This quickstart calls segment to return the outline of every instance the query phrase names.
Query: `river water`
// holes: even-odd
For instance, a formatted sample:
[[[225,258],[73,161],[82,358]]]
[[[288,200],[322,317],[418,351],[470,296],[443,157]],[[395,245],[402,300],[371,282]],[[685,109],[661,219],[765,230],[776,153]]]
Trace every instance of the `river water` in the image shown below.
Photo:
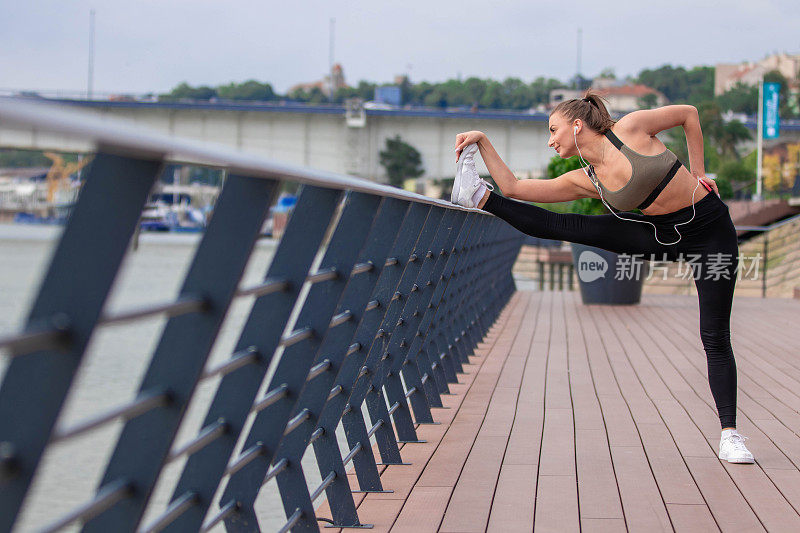
[[[59,421],[67,426],[132,400],[167,319],[150,318],[133,323],[106,327],[95,332]],[[16,531],[34,531],[54,521],[92,498],[123,425],[119,421],[47,449],[16,527]],[[187,234],[143,234],[137,251],[129,250],[106,307],[111,312],[147,304],[162,303],[174,299],[189,265],[200,236]],[[20,331],[61,231],[60,227],[14,225],[0,225],[0,335]],[[212,363],[229,359],[252,304],[253,298],[235,300],[229,312],[210,358]],[[196,436],[219,381],[212,379],[199,384],[175,442],[182,443]],[[275,531],[286,521],[274,479],[262,489],[255,505],[263,531]],[[148,524],[165,509],[184,464],[183,459],[165,467],[142,524]],[[264,239],[257,244],[244,276],[244,284],[249,285],[262,281],[276,246],[274,241]],[[313,489],[321,482],[310,446],[303,462],[309,486]],[[0,376],[5,373],[7,355],[0,352]],[[346,450],[340,426],[338,433],[341,449]],[[210,512],[218,508],[216,499]],[[217,498],[225,484],[223,479]],[[220,524],[215,530],[225,530]]]

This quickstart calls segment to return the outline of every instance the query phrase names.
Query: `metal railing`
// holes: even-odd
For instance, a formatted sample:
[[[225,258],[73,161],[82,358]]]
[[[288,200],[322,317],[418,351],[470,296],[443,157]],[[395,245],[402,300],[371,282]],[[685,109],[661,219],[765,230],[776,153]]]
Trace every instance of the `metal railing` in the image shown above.
[[[81,523],[83,531],[205,531],[223,522],[228,531],[259,531],[253,503],[264,485],[275,478],[288,521],[281,531],[318,531],[314,500],[326,493],[335,526],[361,527],[346,470],[351,462],[361,491],[384,491],[371,446],[375,440],[383,464],[403,464],[398,442],[417,442],[417,424],[432,423],[431,407],[442,407],[442,397],[515,289],[510,271],[523,235],[490,215],[363,180],[281,164],[220,148],[146,133],[51,107],[0,98],[0,123],[94,140],[98,149],[21,333],[0,339],[10,359],[0,390],[0,532],[12,529],[47,446],[74,438],[113,422],[125,422],[94,498],[51,523],[46,532]],[[219,167],[229,173],[175,301],[107,315],[104,306],[151,189],[166,160]],[[57,423],[90,339],[99,328],[159,315],[168,318],[133,401],[67,428]],[[271,204],[285,179],[303,184],[297,203],[261,284],[243,288],[241,278]],[[255,300],[229,361],[210,367],[207,360],[232,301],[245,296]],[[220,380],[201,429],[193,440],[178,445],[173,441],[198,383],[213,378]],[[166,510],[147,525],[140,524],[163,468],[179,459],[186,461]],[[311,444],[320,470],[321,485],[310,491],[299,460]],[[341,422],[350,448],[341,452],[334,431]],[[218,508],[210,508],[219,487],[223,488]],[[365,403],[370,424],[361,413]]]
[[[758,258],[758,264],[754,266],[759,268],[761,296],[790,297],[795,295],[795,290],[800,289],[800,215],[794,216],[767,226],[736,226],[737,231],[757,233],[758,234],[740,245],[740,250],[747,256]]]
[[[785,297],[793,297],[796,289],[800,288],[800,214],[766,226],[754,226],[738,225],[734,226],[739,236],[739,253],[736,274],[737,281],[736,296]],[[676,268],[686,274],[682,276],[666,276],[662,279],[656,278],[652,286],[659,289],[668,288],[688,293],[694,288],[694,279],[688,264],[682,261],[671,264],[670,272]],[[664,267],[663,263],[658,267],[649,262],[649,274]]]

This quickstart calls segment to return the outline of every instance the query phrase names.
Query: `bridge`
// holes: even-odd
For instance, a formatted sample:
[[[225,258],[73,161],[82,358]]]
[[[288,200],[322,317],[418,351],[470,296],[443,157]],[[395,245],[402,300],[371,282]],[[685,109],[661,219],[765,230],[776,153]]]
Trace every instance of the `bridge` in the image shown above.
[[[161,102],[55,99],[55,103],[76,107],[103,119],[119,120],[165,135],[214,143],[300,166],[357,176],[380,182],[386,181],[385,172],[380,163],[379,152],[384,149],[385,139],[399,135],[420,152],[425,179],[452,178],[454,165],[453,148],[455,135],[462,131],[478,129],[486,132],[510,168],[520,176],[539,177],[554,154],[548,146],[548,114],[496,110],[378,109],[362,109],[355,118],[344,106],[232,102]],[[93,147],[83,139],[22,128],[13,129],[0,124],[0,144],[10,147],[85,153]],[[800,122],[782,120],[780,141],[800,142]],[[480,173],[488,173],[482,161],[477,161]],[[754,132],[755,122],[750,120],[745,124]],[[749,142],[748,149],[754,149],[754,142]]]
[[[452,178],[455,161],[453,149],[456,133],[473,129],[486,131],[511,168],[516,171],[540,173],[554,153],[548,147],[547,115],[543,113],[442,111],[430,110],[388,110],[364,109],[352,120],[343,106],[324,106],[191,102],[126,102],[71,100],[53,100],[59,104],[75,107],[100,118],[121,121],[165,135],[213,143],[296,165],[362,177],[381,182],[385,181],[385,170],[380,164],[379,152],[385,148],[385,139],[399,135],[420,152],[425,178]],[[0,144],[10,147],[83,153],[92,150],[92,145],[80,137],[57,135],[24,127],[13,129],[0,123]]]
[[[800,340],[795,323],[800,301],[777,298],[735,300],[732,332],[739,368],[739,427],[751,440],[756,466],[721,464],[715,455],[719,428],[705,374],[705,358],[699,338],[696,297],[647,294],[638,307],[583,306],[574,292],[517,292],[511,273],[523,236],[491,215],[356,178],[304,168],[193,141],[182,140],[59,108],[0,98],[0,119],[5,127],[87,143],[96,151],[77,202],[56,246],[21,331],[0,337],[7,364],[0,386],[0,532],[20,525],[45,532],[76,528],[86,531],[317,531],[323,526],[401,531],[632,530],[796,530],[800,524],[799,367],[792,350]],[[155,305],[110,310],[107,305],[147,196],[166,161],[225,168],[227,175],[210,224],[190,260],[176,296]],[[135,394],[76,422],[65,423],[61,414],[85,364],[91,341],[106,329],[155,318],[164,321]],[[53,450],[103,430],[112,435],[111,453],[97,455],[98,477],[86,499],[62,514],[45,505],[32,515],[25,508]],[[241,281],[271,202],[286,180],[302,184],[298,202],[271,260],[255,284]],[[220,362],[208,359],[231,307],[245,298],[251,303],[233,347]],[[211,389],[200,424],[185,436],[186,413],[205,387]],[[257,500],[273,496],[283,517],[261,512]]]

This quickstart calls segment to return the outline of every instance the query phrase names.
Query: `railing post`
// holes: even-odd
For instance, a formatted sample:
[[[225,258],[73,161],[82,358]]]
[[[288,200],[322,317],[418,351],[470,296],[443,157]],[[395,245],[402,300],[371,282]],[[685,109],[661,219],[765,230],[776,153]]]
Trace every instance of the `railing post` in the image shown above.
[[[199,296],[205,300],[205,311],[171,318],[167,323],[139,389],[140,394],[153,391],[166,392],[169,399],[167,403],[128,421],[125,425],[97,490],[126,479],[136,488],[129,497],[110,507],[86,523],[83,530],[87,532],[132,531],[138,526],[179,426],[245,268],[278,185],[277,181],[230,175],[221,193],[211,221],[198,248],[178,297]]]
[[[545,271],[544,262],[540,260],[538,262],[539,278],[538,282],[539,281],[538,285],[539,287],[539,291],[543,291],[544,289],[544,273]]]
[[[412,297],[423,262],[439,227],[440,222],[444,213],[444,209],[432,206],[405,270],[397,291],[398,299],[394,302],[402,311],[394,324],[390,324],[391,333],[385,355],[389,369],[382,376],[387,399],[395,409],[392,416],[398,429],[399,441],[417,441],[408,409],[408,405],[400,374],[402,371],[404,380],[409,387],[417,387],[418,392],[422,389],[421,376],[413,374],[416,369],[403,368],[404,357],[392,351],[393,347],[399,347],[401,340],[396,338],[402,335],[403,323],[411,318],[403,316],[408,299]],[[430,406],[422,393],[412,403],[415,421],[432,421]],[[409,439],[409,427],[414,432],[413,438]],[[401,427],[405,430],[406,435],[400,435]]]
[[[427,319],[426,334],[422,349],[428,353],[430,358],[441,362],[447,375],[448,382],[457,383],[457,374],[463,372],[460,356],[453,357],[451,339],[448,339],[446,329],[438,326],[451,312],[452,302],[455,298],[454,290],[457,284],[453,279],[456,267],[460,261],[462,254],[460,253],[474,226],[476,215],[462,214],[464,219],[457,237],[455,241],[447,252],[447,260],[444,269],[439,277],[439,281],[425,317]]]
[[[309,425],[310,411],[305,419],[297,419],[303,413],[295,413],[301,393],[313,363],[317,360],[321,342],[329,326],[339,299],[371,225],[375,210],[373,197],[351,193],[346,200],[340,216],[316,273],[330,273],[314,280],[293,327],[294,333],[283,342],[283,351],[267,390],[268,394],[283,388],[286,394],[256,415],[242,450],[258,450],[259,459],[249,462],[231,474],[221,499],[222,506],[233,500],[238,503],[238,511],[224,520],[228,531],[253,531],[257,526],[253,505],[274,457],[285,434],[292,433],[287,424],[291,419],[299,421],[299,427]],[[307,487],[296,484],[291,498],[282,490],[282,498],[287,517],[291,516],[297,508],[301,509],[300,522],[307,523],[309,511],[313,520],[313,509]],[[315,216],[313,209],[309,212],[295,211],[292,216],[306,219]],[[302,469],[298,461],[285,464],[287,469]]]
[[[458,307],[457,334],[456,341],[462,343],[465,354],[472,354],[478,343],[494,318],[485,316],[490,312],[490,305],[491,293],[486,290],[490,274],[485,267],[490,264],[493,257],[487,253],[487,248],[491,249],[490,244],[497,232],[498,227],[492,219],[484,224],[481,232],[469,251],[469,264],[462,280],[461,303]],[[483,300],[474,298],[473,295],[478,291],[482,294],[489,294],[490,298]],[[479,268],[480,261],[484,261],[484,268]]]
[[[319,417],[332,391],[334,381],[348,352],[360,351],[351,345],[351,340],[360,322],[378,276],[366,277],[360,273],[350,278],[350,272],[342,271],[341,275],[346,286],[334,314],[334,321],[323,337],[314,364],[329,368],[316,377],[308,378],[297,401],[290,419],[307,412],[307,420],[283,437],[273,460],[274,465],[286,461],[288,466],[276,476],[287,518],[298,508],[303,510],[301,517],[292,529],[296,531],[313,531],[318,529],[312,499],[306,500],[307,483],[300,463],[311,438],[320,438],[324,437],[324,429],[317,427]],[[369,261],[374,265],[383,265],[392,239],[376,243],[371,228],[376,227],[375,218],[381,201],[380,197],[353,192],[348,200],[354,205],[350,212],[343,213],[341,224],[346,226],[348,214],[361,222],[360,228],[349,235],[349,240],[366,244],[369,257],[360,256],[356,264]],[[340,462],[331,464],[331,469],[321,474],[323,480],[333,477],[324,492],[333,497],[330,502],[337,525],[352,527],[361,527],[344,465]],[[332,240],[325,254],[337,255],[336,247],[343,247],[349,243],[344,239]],[[328,440],[336,440],[335,431],[328,434]],[[389,223],[386,219],[380,219],[381,224]]]
[[[441,293],[439,289],[444,287],[445,283],[442,274],[452,252],[453,246],[467,217],[463,214],[453,210],[446,214],[444,219],[450,227],[444,229],[442,238],[431,251],[434,255],[433,264],[433,269],[426,284],[426,288],[419,296],[420,301],[417,305],[414,312],[419,317],[413,327],[415,332],[409,342],[410,346],[405,352],[407,360],[423,366],[419,372],[423,378],[428,377],[424,383],[427,396],[431,405],[435,407],[443,407],[440,394],[449,394],[448,377],[443,366],[443,362],[435,354],[431,355],[427,350],[422,350],[422,346],[435,313],[433,306],[434,296],[438,296],[435,301],[438,305]],[[451,376],[455,377],[454,368]]]
[[[386,268],[380,280],[374,297],[386,310],[366,359],[365,366],[369,372],[364,379],[357,379],[343,415],[342,420],[349,446],[353,448],[359,443],[369,443],[368,433],[361,410],[361,406],[366,398],[371,422],[375,428],[375,435],[383,464],[402,464],[390,416],[382,392],[382,377],[385,365],[382,360],[385,350],[390,328],[397,321],[401,309],[397,300],[399,288],[407,263],[430,210],[429,206],[418,204],[411,204],[399,232],[398,238],[389,254],[393,264]],[[408,417],[408,426],[401,425],[404,419],[395,420],[398,434],[416,436],[415,428]]]
[[[423,419],[420,413],[427,417],[430,413],[430,407],[441,407],[441,400],[439,396],[439,387],[431,373],[429,360],[421,369],[417,357],[409,357],[409,348],[419,336],[418,328],[424,309],[430,299],[435,278],[438,274],[436,267],[438,262],[443,269],[444,260],[439,252],[447,243],[451,234],[455,237],[453,226],[457,213],[451,210],[445,210],[432,241],[425,249],[424,258],[414,284],[406,300],[401,317],[393,332],[387,350],[393,358],[392,372],[402,372],[407,390],[406,395],[410,401],[418,423],[433,423],[432,416]],[[424,375],[431,379],[423,380]],[[446,380],[442,385],[447,388]]]
[[[170,501],[176,501],[184,495],[193,493],[198,495],[197,503],[166,527],[165,531],[195,531],[199,530],[248,416],[296,301],[300,294],[308,271],[333,217],[341,196],[341,191],[305,186],[301,191],[295,209],[299,213],[314,212],[315,216],[306,218],[292,216],[264,277],[265,282],[285,283],[284,288],[256,298],[235,348],[237,353],[253,347],[259,356],[253,364],[244,366],[223,377],[208,410],[202,427],[207,428],[219,420],[224,420],[228,428],[223,436],[189,456]]]
[[[768,250],[769,232],[765,232],[764,235],[763,250],[764,264],[762,282],[762,298],[766,298],[767,294],[767,289],[768,257]]]
[[[326,491],[334,521],[336,525],[358,524],[358,517],[354,521],[346,515],[350,508],[355,512],[345,468],[335,432],[358,378],[370,380],[376,368],[364,361],[375,338],[375,334],[387,310],[390,292],[382,290],[381,286],[392,276],[383,269],[392,269],[395,264],[386,265],[393,242],[401,238],[397,233],[408,210],[408,203],[386,197],[382,203],[358,263],[371,262],[375,268],[350,281],[342,302],[361,294],[370,299],[363,308],[363,315],[352,338],[351,346],[354,351],[346,358],[336,378],[331,394],[340,387],[341,392],[328,400],[322,410],[317,427],[323,431],[312,443],[322,479],[331,471],[337,472],[337,478]],[[360,446],[361,451],[352,456],[361,491],[384,492],[372,451],[369,438],[364,430],[364,436],[351,446],[350,450]]]
[[[0,390],[0,446],[5,450],[0,468],[5,473],[0,479],[0,531],[10,530],[16,518],[91,336],[129,243],[150,190],[160,172],[162,164],[158,156],[148,159],[137,159],[99,153],[91,164],[85,182],[62,235],[27,320],[25,329],[44,327],[62,329],[63,345],[46,346],[34,352],[14,357],[6,370]]]
[[[472,350],[467,339],[466,321],[467,311],[461,306],[469,299],[466,294],[476,250],[478,249],[480,240],[485,234],[486,224],[473,224],[468,240],[456,252],[458,268],[450,275],[450,280],[448,284],[448,293],[444,299],[447,314],[442,317],[445,341],[450,351],[455,351],[462,364],[468,364]]]

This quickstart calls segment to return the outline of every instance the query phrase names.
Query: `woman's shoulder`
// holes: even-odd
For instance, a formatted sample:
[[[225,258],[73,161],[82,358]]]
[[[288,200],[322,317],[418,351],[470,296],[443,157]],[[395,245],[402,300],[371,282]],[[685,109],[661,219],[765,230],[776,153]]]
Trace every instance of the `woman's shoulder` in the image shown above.
[[[641,124],[645,116],[641,111],[635,111],[628,113],[617,120],[612,129],[615,133],[626,132],[632,132],[638,129],[641,129]]]
[[[619,137],[640,137],[647,138],[652,137],[649,131],[648,110],[641,110],[631,112],[618,119],[611,131]]]
[[[694,106],[683,104],[677,104],[648,109],[634,111],[623,116],[617,123],[618,126],[632,133],[642,132],[650,136],[654,136],[658,133],[672,128],[678,126],[685,125],[693,116],[697,120],[697,110]]]

